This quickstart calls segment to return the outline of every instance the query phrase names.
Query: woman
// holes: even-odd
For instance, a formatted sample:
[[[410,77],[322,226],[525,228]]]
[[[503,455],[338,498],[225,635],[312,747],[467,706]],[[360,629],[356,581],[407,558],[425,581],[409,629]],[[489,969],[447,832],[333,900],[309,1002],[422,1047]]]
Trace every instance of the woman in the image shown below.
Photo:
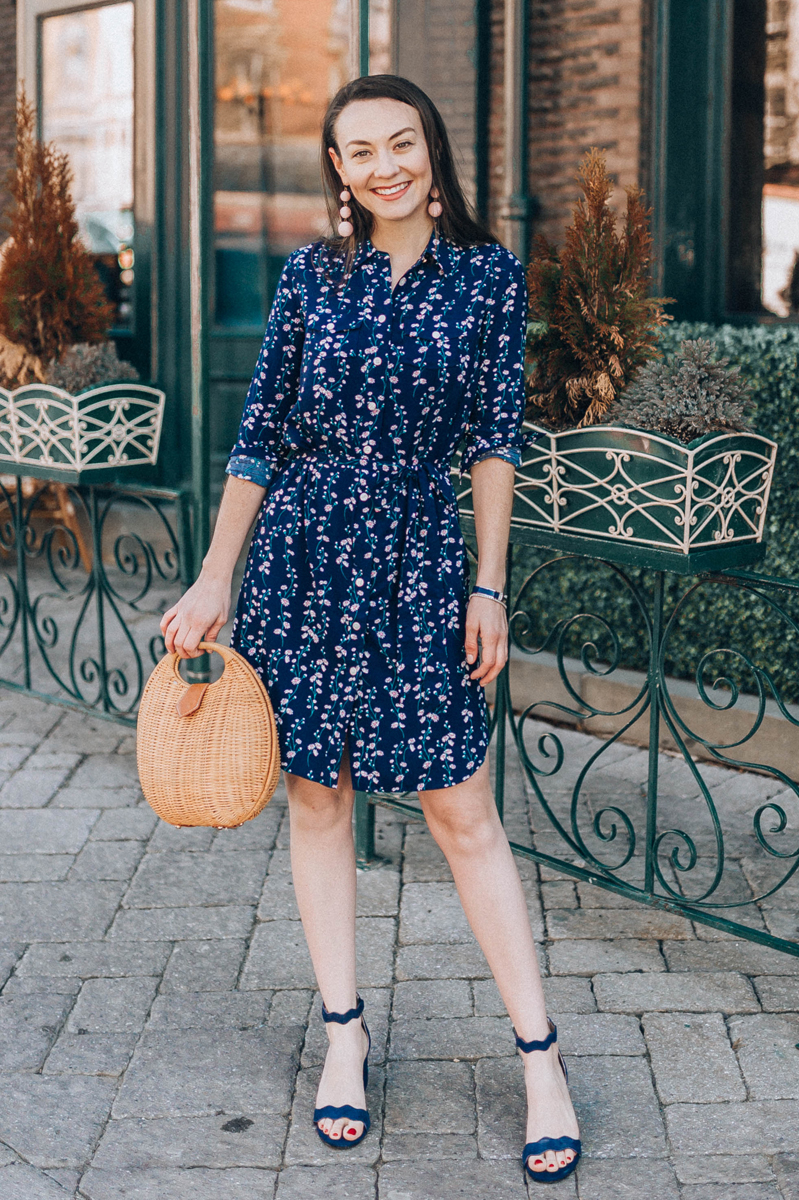
[[[290,257],[281,278],[248,397],[212,542],[198,580],[161,621],[167,648],[194,657],[201,638],[214,639],[229,616],[232,572],[250,527],[257,520],[235,618],[233,643],[263,677],[275,708],[289,800],[293,883],[322,999],[330,1044],[313,1114],[320,1138],[337,1147],[355,1146],[369,1130],[365,1093],[369,1039],[355,978],[355,862],[352,829],[353,790],[418,793],[430,830],[449,862],[467,917],[492,969],[523,1053],[529,1112],[524,1162],[533,1180],[551,1182],[573,1171],[581,1148],[553,1026],[548,1022],[522,885],[489,788],[485,686],[497,677],[507,657],[507,619],[502,596],[515,467],[520,459],[526,297],[523,268],[471,217],[458,182],[445,126],[429,98],[407,80],[385,75],[354,80],[330,104],[323,128],[323,174],[339,236],[300,249]],[[475,588],[467,602],[468,567],[448,465],[465,434],[461,471],[471,470],[479,558]]]

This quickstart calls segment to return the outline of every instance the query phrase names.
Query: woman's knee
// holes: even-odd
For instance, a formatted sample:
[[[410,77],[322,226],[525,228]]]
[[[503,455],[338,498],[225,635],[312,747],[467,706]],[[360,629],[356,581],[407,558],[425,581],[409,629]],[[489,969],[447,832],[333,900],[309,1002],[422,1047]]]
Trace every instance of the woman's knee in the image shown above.
[[[456,801],[447,803],[428,802],[423,804],[431,834],[445,854],[481,855],[496,842],[496,838],[504,836],[493,799],[489,796],[488,803],[483,797],[475,802]]]
[[[288,773],[286,777],[291,823],[318,829],[324,829],[351,822],[353,799],[351,791],[345,787],[331,788]]]

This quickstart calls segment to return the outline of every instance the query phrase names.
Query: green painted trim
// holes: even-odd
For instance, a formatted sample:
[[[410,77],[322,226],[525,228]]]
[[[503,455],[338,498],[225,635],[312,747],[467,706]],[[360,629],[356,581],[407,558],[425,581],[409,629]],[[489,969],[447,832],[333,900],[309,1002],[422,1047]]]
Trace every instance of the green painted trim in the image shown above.
[[[652,90],[650,148],[650,193],[648,200],[652,208],[651,229],[653,241],[653,290],[655,294],[663,294],[665,225],[666,159],[668,132],[669,34],[670,0],[653,0],[652,15],[652,49],[651,86]]]
[[[194,503],[193,555],[195,570],[199,570],[210,540],[210,450],[209,375],[209,337],[210,317],[208,295],[211,272],[213,127],[214,68],[213,43],[213,0],[188,0],[190,18],[194,17],[197,26],[189,29],[189,88],[196,91],[188,96],[190,143],[190,204],[198,206],[198,211],[189,213],[190,234],[191,372],[191,454]]]
[[[358,16],[359,52],[359,76],[365,76],[369,74],[370,62],[369,43],[370,21],[369,0],[358,0],[359,6]]]
[[[488,221],[490,191],[489,131],[491,91],[491,0],[476,0],[475,25],[475,206],[479,215],[484,221]]]
[[[671,312],[678,319],[720,321],[725,311],[727,236],[726,194],[728,177],[730,76],[732,43],[732,0],[655,0],[655,28],[654,123],[655,235],[662,281],[659,289],[677,302]]]

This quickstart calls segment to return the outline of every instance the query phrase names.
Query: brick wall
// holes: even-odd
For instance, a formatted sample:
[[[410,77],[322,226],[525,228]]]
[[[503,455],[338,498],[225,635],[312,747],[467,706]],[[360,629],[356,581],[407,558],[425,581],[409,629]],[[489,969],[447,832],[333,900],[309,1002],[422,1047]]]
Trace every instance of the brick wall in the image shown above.
[[[535,230],[559,242],[579,191],[574,178],[581,157],[592,144],[606,148],[608,167],[618,184],[613,203],[623,208],[625,185],[641,181],[642,50],[647,0],[537,0],[530,4],[528,111],[530,191],[539,198],[542,208]],[[502,131],[502,29],[505,0],[492,0],[492,110],[490,148],[492,207],[494,213],[503,188]]]
[[[7,191],[5,186],[7,173],[13,163],[14,147],[14,119],[16,76],[16,7],[15,0],[0,0],[0,210],[4,207],[7,199]]]
[[[475,61],[474,50],[475,28],[474,0],[396,0],[396,69],[399,74],[411,79],[427,92],[439,108],[451,136],[465,187],[473,195],[475,166]]]

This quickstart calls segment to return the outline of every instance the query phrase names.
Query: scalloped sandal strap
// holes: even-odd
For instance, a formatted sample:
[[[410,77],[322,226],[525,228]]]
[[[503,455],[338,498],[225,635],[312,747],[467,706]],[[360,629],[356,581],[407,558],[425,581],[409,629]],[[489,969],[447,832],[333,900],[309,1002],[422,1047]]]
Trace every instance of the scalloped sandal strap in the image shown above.
[[[344,1117],[361,1122],[368,1128],[370,1121],[368,1110],[356,1108],[350,1105],[335,1106],[327,1105],[314,1110],[313,1118],[314,1124],[327,1118],[338,1119]]]
[[[549,1151],[555,1152],[568,1149],[573,1150],[577,1156],[581,1154],[581,1141],[567,1136],[563,1136],[559,1138],[543,1138],[525,1145],[522,1154],[523,1161],[526,1165],[530,1158],[537,1155],[542,1155]]]
[[[516,1046],[526,1053],[537,1051],[547,1051],[557,1040],[557,1029],[552,1021],[548,1019],[550,1029],[550,1033],[545,1039],[541,1040],[525,1041],[513,1030],[515,1038]]]
[[[355,1007],[342,1014],[328,1011],[323,1002],[322,1007],[322,1016],[325,1023],[334,1022],[340,1024],[345,1024],[357,1018],[362,1016],[364,1009],[364,1000],[359,996]]]

